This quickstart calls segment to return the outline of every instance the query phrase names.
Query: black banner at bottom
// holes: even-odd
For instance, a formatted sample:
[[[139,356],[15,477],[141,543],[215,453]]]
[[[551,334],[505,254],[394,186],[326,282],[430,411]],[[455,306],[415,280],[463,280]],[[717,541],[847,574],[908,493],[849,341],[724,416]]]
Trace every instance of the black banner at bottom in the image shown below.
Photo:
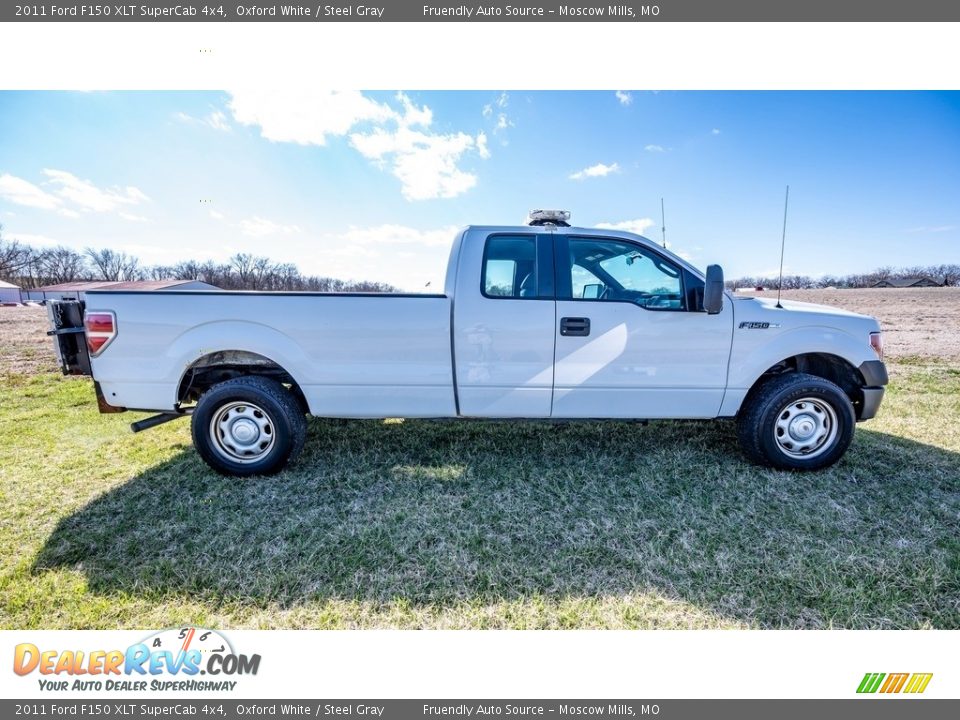
[[[203,700],[139,700],[104,698],[79,701],[49,700],[0,700],[0,717],[81,718],[163,717],[224,718],[287,717],[401,720],[428,720],[501,717],[518,718],[667,718],[671,720],[736,718],[740,720],[797,720],[842,718],[846,720],[881,720],[905,718],[920,720],[960,717],[960,700],[870,696],[862,698],[834,700],[562,700],[243,700],[210,698]]]

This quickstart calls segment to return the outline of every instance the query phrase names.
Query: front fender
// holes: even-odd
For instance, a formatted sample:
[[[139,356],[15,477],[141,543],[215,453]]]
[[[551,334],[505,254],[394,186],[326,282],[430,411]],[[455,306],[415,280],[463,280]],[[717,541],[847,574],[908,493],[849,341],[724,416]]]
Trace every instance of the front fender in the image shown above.
[[[735,327],[729,367],[727,389],[721,409],[720,416],[731,416],[736,414],[748,391],[766,371],[789,358],[799,355],[815,353],[836,356],[857,369],[864,361],[877,360],[869,344],[869,332],[860,337],[849,332],[826,326],[806,326],[801,328],[786,329],[770,338],[768,329],[742,329]]]

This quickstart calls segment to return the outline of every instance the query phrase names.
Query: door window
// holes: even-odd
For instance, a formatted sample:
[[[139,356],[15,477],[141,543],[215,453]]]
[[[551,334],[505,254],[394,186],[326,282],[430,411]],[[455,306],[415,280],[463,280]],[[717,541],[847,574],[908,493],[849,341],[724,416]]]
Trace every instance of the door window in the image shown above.
[[[492,298],[538,298],[538,290],[536,241],[534,236],[492,236],[487,241],[484,254],[482,283],[483,295]]]
[[[611,239],[595,239],[569,238],[569,247],[572,299],[630,302],[651,310],[686,310],[682,282],[682,270],[656,253],[633,243]]]

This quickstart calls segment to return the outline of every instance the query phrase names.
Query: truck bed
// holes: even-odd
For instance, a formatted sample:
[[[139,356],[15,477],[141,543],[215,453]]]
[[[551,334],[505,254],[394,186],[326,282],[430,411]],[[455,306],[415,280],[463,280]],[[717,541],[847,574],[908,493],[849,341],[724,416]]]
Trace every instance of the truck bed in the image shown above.
[[[338,417],[443,417],[456,415],[451,350],[451,301],[443,295],[346,294],[267,292],[177,291],[152,292],[104,291],[87,293],[86,312],[109,311],[116,313],[117,335],[101,355],[92,359],[93,374],[108,404],[134,409],[171,410],[176,406],[178,389],[189,368],[203,357],[220,352],[237,351],[259,355],[283,367],[302,389],[312,415]]]

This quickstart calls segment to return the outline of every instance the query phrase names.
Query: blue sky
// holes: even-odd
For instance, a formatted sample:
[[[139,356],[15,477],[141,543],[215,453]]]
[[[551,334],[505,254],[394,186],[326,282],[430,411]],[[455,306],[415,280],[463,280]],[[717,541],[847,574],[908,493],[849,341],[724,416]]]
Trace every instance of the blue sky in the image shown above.
[[[277,92],[0,92],[0,220],[7,236],[40,245],[111,246],[139,256],[146,265],[191,258],[223,260],[239,251],[296,263],[304,272],[387,281],[411,291],[441,280],[452,230],[464,224],[517,224],[533,206],[571,209],[576,225],[604,224],[636,229],[659,240],[660,198],[665,197],[668,245],[700,266],[719,261],[729,277],[774,272],[778,263],[784,187],[791,184],[786,271],[814,275],[867,271],[876,267],[960,262],[960,92],[481,92]]]

